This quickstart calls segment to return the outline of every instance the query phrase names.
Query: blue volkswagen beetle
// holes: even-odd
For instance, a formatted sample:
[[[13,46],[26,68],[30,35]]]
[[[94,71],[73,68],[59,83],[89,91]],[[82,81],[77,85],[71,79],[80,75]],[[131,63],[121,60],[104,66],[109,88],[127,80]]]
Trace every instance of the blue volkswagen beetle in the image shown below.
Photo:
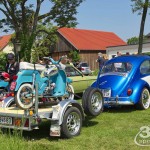
[[[96,88],[97,88],[102,92],[104,100],[104,104],[107,105],[135,105],[140,109],[148,109],[150,104],[150,56],[144,55],[131,55],[127,56],[119,56],[107,61],[100,72],[99,73],[97,80],[93,83],[91,87]]]

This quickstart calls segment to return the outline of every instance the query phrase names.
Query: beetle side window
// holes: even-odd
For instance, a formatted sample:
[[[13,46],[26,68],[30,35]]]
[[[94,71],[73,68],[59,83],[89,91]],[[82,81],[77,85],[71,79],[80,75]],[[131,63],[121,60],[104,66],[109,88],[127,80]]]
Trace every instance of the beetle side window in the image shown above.
[[[141,74],[150,74],[150,61],[148,60],[145,61],[141,64],[140,69]]]
[[[117,72],[120,73],[127,73],[132,69],[132,65],[130,63],[126,62],[115,62],[117,63],[112,63],[108,64],[103,67],[101,72],[102,74],[105,73]]]

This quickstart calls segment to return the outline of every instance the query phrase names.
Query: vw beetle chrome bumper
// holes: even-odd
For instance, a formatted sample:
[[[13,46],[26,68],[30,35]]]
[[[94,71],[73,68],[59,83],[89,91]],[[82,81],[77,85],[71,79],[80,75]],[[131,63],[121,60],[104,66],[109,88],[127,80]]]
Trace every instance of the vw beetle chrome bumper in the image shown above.
[[[104,104],[115,105],[134,105],[133,101],[128,97],[108,97],[110,98],[106,97],[108,98],[104,97]]]

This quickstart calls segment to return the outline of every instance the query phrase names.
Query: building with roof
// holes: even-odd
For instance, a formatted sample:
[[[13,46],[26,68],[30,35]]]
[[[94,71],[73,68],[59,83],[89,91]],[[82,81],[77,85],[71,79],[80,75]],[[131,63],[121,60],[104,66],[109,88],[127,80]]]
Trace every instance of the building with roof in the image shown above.
[[[137,54],[138,52],[138,46],[140,45],[136,44],[132,44],[134,45],[127,45],[119,46],[121,45],[115,46],[110,46],[106,48],[106,53],[109,57],[109,59],[110,59],[116,56],[117,52],[121,52],[122,55],[123,53],[123,55],[127,53],[132,54]],[[146,40],[143,44],[142,53],[145,53],[150,52],[150,33],[146,35],[147,39]]]
[[[92,30],[88,30],[71,28],[61,28],[57,30],[58,38],[55,48],[50,48],[51,55],[54,59],[58,59],[60,56],[64,55],[68,55],[69,52],[73,50],[74,50],[78,51],[81,59],[81,61],[88,62],[92,70],[98,68],[98,64],[96,61],[98,57],[98,53],[102,52],[101,53],[105,56],[106,54],[106,48],[111,46],[115,46],[122,45],[120,46],[128,45],[123,40],[114,33],[113,32],[109,32]],[[9,44],[11,37],[11,35],[6,35],[2,37],[0,37],[0,51],[6,52],[7,53],[12,52],[14,46]]]
[[[3,35],[5,36],[1,36],[0,39],[0,52],[2,52],[9,53],[13,51],[13,47],[10,43],[11,35]]]
[[[81,60],[81,61],[88,62],[90,65],[91,69],[95,69],[98,68],[98,65],[96,61],[98,56],[99,51],[100,52],[105,55],[106,53],[106,47],[112,46],[123,45],[128,45],[123,40],[114,33],[113,32],[97,31],[93,30],[89,30],[70,28],[61,28],[59,29],[58,30],[58,42],[57,42],[55,50],[51,52],[52,57],[56,59],[63,55],[67,54],[71,51],[73,50],[77,50],[79,53]]]

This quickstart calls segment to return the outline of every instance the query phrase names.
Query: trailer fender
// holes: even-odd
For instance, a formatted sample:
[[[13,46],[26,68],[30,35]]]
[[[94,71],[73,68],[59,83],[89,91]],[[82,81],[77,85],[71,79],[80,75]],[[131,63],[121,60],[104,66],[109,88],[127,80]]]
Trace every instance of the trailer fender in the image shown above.
[[[58,105],[52,106],[53,110],[52,120],[58,120],[60,126],[62,124],[64,115],[67,109],[67,108],[71,107],[75,107],[78,108],[82,115],[82,120],[84,120],[85,116],[84,117],[84,112],[82,107],[81,104],[80,105],[77,101],[73,100],[67,99],[66,100],[62,100],[61,103],[60,101]]]
[[[0,103],[2,103],[1,106],[3,108],[11,107],[10,106],[13,102],[14,104],[14,97],[10,97],[12,96],[6,98]]]

